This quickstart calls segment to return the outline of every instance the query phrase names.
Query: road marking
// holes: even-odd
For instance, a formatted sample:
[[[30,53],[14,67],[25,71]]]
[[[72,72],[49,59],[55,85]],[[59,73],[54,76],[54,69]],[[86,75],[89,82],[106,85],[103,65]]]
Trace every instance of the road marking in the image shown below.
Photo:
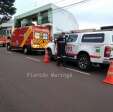
[[[88,76],[92,75],[91,74],[86,72],[84,72],[77,70],[65,67],[65,69],[76,72],[87,75]]]
[[[12,54],[12,52],[7,51],[6,53],[8,54]]]
[[[32,61],[38,62],[42,62],[38,59],[29,57],[25,57],[28,59]]]

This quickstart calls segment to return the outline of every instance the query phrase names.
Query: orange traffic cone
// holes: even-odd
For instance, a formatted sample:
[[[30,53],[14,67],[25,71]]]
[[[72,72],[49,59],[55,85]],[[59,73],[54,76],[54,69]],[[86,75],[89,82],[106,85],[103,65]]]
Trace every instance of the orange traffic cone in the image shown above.
[[[106,78],[104,79],[106,80],[103,80],[104,83],[113,84],[113,61],[111,61],[107,74]]]
[[[44,63],[49,63],[50,62],[49,59],[48,51],[49,50],[45,49],[45,54],[44,59]]]

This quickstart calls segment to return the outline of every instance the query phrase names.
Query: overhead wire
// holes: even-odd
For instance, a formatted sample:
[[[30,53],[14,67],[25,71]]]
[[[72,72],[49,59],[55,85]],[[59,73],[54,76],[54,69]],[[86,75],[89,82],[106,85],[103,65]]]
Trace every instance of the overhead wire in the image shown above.
[[[61,3],[67,0],[60,0],[55,2],[54,3],[54,4]]]
[[[57,10],[62,8],[66,8],[77,5],[89,2],[90,1],[92,0],[80,0],[82,1],[71,3],[73,4],[64,5],[64,6],[53,9],[53,10]]]
[[[59,7],[52,9],[53,10],[49,13],[52,14],[60,12],[64,12],[66,10],[62,10],[60,9],[70,8],[68,7],[73,7],[73,6],[81,4],[86,3],[91,0],[80,0],[82,1],[72,3],[67,5],[61,6],[63,7]],[[51,15],[49,18],[48,16],[48,19],[52,19]],[[61,0],[57,1],[60,2]],[[65,1],[67,0],[62,0],[64,1]],[[56,12],[55,13],[55,11],[56,11]]]

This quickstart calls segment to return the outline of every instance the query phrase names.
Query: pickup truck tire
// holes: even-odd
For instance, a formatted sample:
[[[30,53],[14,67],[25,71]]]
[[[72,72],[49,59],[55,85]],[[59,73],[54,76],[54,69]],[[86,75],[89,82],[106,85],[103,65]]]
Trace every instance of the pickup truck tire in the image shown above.
[[[90,69],[91,65],[90,58],[88,54],[84,53],[82,55],[81,53],[78,57],[78,61],[77,59],[78,63],[78,67],[82,70],[87,71]]]

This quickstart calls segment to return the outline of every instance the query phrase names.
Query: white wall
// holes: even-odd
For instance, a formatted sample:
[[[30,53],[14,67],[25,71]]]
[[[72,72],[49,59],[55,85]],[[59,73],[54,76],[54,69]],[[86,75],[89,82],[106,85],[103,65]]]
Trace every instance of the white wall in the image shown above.
[[[10,19],[12,20],[7,21],[6,23],[2,23],[0,26],[3,27],[10,27],[14,26],[14,20]]]
[[[73,30],[79,29],[78,28],[78,24],[74,16],[69,12],[63,9],[54,10],[53,8],[53,34],[57,33],[62,32]]]

